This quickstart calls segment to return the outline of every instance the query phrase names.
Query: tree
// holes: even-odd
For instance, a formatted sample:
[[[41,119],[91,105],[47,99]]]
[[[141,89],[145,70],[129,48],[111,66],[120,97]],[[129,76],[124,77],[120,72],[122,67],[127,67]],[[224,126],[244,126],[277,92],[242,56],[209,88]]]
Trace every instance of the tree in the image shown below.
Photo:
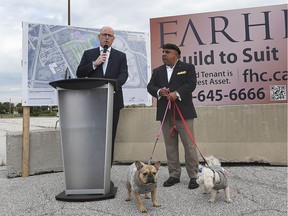
[[[15,107],[15,109],[18,113],[22,115],[23,113],[23,108],[21,103],[18,103]]]
[[[14,104],[9,102],[5,102],[1,104],[1,106],[0,110],[1,114],[11,114],[14,107]]]
[[[58,106],[31,106],[30,109],[30,115],[33,116],[57,116]],[[14,111],[17,111],[19,115],[22,115],[23,113],[23,108],[21,103],[18,103],[15,107],[13,103],[7,102],[0,102],[0,115],[13,114]],[[8,115],[6,116],[9,117]]]
[[[5,110],[3,106],[2,107],[2,102],[0,102],[0,114],[5,114]]]

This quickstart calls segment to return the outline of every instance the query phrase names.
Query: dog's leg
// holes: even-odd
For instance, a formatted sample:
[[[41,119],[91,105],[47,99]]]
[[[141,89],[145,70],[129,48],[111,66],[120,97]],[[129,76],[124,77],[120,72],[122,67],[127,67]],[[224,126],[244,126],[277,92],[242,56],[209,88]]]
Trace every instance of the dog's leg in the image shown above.
[[[209,193],[209,189],[204,185],[204,189],[203,194],[208,194]]]
[[[131,199],[131,186],[130,182],[127,181],[126,185],[127,187],[127,197],[125,201],[130,201]]]
[[[147,211],[143,204],[139,193],[138,192],[134,192],[135,197],[136,201],[136,202],[138,205],[139,209],[141,213],[147,213]]]
[[[152,201],[154,207],[159,207],[162,206],[158,203],[157,196],[157,190],[155,187],[155,189],[151,191]]]
[[[217,193],[217,190],[212,189],[211,192],[211,196],[209,200],[210,203],[216,202],[215,201]]]
[[[149,193],[145,193],[145,199],[150,199]]]
[[[225,190],[224,188],[225,196],[226,199],[224,200],[228,203],[231,203],[232,201],[232,199],[230,197],[230,189],[228,185]]]

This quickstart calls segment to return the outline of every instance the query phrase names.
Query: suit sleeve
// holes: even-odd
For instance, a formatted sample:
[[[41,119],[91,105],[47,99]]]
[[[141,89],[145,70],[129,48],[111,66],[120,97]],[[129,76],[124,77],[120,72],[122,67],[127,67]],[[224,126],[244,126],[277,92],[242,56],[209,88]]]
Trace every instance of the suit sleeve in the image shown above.
[[[92,62],[93,60],[89,58],[88,57],[87,51],[84,51],[83,55],[79,64],[77,68],[76,75],[76,76],[80,78],[81,77],[88,77],[93,73],[93,69]]]
[[[157,70],[155,70],[157,69],[153,70],[150,80],[147,86],[147,90],[153,97],[158,98],[158,97],[157,93],[160,88],[157,84],[156,86],[157,80]]]

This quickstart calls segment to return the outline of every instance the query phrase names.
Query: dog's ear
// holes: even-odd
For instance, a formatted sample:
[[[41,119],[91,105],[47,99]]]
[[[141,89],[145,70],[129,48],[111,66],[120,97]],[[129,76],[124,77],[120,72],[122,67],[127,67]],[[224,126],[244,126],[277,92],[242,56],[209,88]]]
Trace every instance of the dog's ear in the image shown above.
[[[137,161],[135,161],[135,165],[138,171],[139,170],[143,167],[143,166],[141,162]]]
[[[154,164],[154,166],[156,167],[157,171],[161,165],[161,162],[159,161]]]

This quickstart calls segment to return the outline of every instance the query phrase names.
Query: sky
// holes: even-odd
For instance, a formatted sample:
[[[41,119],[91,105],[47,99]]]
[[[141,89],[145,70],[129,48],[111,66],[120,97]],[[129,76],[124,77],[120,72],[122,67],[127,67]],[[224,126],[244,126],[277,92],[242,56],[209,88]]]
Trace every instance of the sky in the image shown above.
[[[287,4],[287,0],[204,0],[137,0],[109,0],[70,0],[70,25],[76,27],[95,28],[97,29],[107,25],[112,27],[116,30],[143,32],[150,33],[150,28],[149,23],[152,18],[202,13],[238,9],[267,6],[272,5]],[[0,9],[0,70],[0,102],[11,102],[15,104],[22,102],[22,69],[21,65],[22,55],[22,22],[58,25],[68,25],[68,0],[53,0],[49,1],[45,0],[1,0]]]

